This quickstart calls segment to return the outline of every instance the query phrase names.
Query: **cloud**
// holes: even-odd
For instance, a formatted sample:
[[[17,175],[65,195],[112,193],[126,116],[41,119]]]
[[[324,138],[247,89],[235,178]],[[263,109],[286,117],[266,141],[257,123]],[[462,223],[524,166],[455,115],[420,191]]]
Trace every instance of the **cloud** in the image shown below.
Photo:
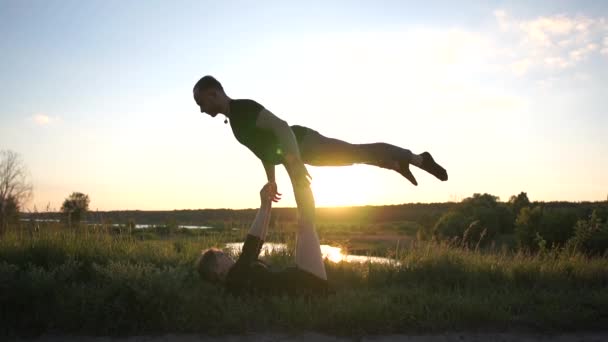
[[[599,52],[603,55],[608,57],[608,36],[606,36],[603,41],[603,47],[601,51]]]
[[[38,114],[33,115],[30,119],[30,121],[32,121],[36,124],[42,126],[50,124],[61,120],[57,117],[51,117],[45,114],[38,113]]]
[[[495,10],[494,15],[500,31],[497,37],[499,41],[511,46],[509,50],[513,54],[505,57],[513,59],[509,64],[513,73],[520,76],[532,71],[553,72],[574,67],[596,53],[608,56],[608,19],[601,17],[591,17],[580,15],[575,16],[562,14],[550,16],[542,16],[528,20],[513,18],[505,10]]]
[[[603,55],[608,55],[608,20],[603,17],[590,17],[581,15],[573,16],[564,14],[551,16],[542,16],[528,20],[512,18],[505,10],[495,10],[494,15],[500,31],[497,39],[511,46],[509,50],[512,54],[507,58],[511,58],[510,69],[516,76],[522,76],[531,71],[539,71],[549,73],[575,67],[595,53],[599,53]]]
[[[511,69],[517,76],[521,76],[525,74],[533,63],[530,58],[525,58],[517,61],[511,64]]]

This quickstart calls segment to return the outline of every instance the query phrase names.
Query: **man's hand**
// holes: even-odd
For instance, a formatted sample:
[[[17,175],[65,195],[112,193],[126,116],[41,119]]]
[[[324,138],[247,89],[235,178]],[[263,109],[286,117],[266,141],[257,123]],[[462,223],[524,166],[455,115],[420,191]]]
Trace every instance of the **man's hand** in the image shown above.
[[[274,182],[267,182],[263,187],[260,192],[260,198],[262,202],[263,203],[267,201],[278,202],[281,198],[282,193],[278,193],[277,184]]]

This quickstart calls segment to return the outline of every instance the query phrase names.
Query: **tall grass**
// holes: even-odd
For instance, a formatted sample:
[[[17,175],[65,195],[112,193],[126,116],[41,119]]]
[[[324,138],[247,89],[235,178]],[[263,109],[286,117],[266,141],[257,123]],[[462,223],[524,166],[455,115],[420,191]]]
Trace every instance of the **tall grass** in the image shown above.
[[[237,333],[249,331],[295,331],[310,330],[345,335],[456,330],[502,330],[506,329],[558,331],[586,329],[604,329],[608,324],[608,259],[587,257],[554,249],[537,254],[513,253],[505,250],[485,252],[451,245],[447,243],[419,242],[394,250],[391,254],[401,265],[326,263],[329,282],[338,293],[327,298],[248,297],[236,298],[226,295],[217,287],[201,282],[193,266],[202,249],[234,241],[235,233],[217,231],[186,238],[139,240],[131,234],[110,234],[104,229],[70,231],[56,225],[48,225],[37,231],[13,229],[0,238],[0,334],[33,334],[59,332],[97,334],[119,334],[181,332],[199,332],[212,334]],[[280,267],[293,261],[293,237],[286,233],[272,235],[268,240],[285,242],[292,247],[288,251],[265,257]],[[247,231],[241,230],[235,235],[242,239]]]

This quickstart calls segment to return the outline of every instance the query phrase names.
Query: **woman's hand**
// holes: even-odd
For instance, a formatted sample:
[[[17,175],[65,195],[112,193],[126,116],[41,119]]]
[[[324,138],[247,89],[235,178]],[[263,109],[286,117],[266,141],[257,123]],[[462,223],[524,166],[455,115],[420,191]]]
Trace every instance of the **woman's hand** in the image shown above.
[[[281,193],[278,193],[278,190],[276,182],[267,182],[263,187],[260,192],[260,198],[262,202],[263,203],[268,201],[277,202],[281,199]]]

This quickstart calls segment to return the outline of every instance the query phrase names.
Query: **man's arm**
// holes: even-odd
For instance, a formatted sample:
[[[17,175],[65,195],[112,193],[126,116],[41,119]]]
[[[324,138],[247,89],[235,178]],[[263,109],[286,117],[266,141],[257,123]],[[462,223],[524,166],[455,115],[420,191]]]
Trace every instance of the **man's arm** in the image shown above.
[[[267,176],[268,182],[269,185],[270,183],[270,189],[268,189],[267,193],[269,197],[273,202],[277,202],[279,201],[281,197],[281,193],[278,192],[277,186],[275,178],[275,165],[273,164],[262,161]]]
[[[262,161],[267,177],[268,182],[271,183],[275,183],[275,165],[273,164]]]
[[[310,183],[306,177],[310,177],[301,159],[298,143],[289,125],[283,120],[279,118],[266,109],[262,109],[260,112],[256,121],[256,126],[260,128],[272,131],[276,136],[283,150],[281,152],[284,157],[285,166],[290,174],[291,175],[299,182],[303,182],[307,185]]]
[[[256,126],[260,128],[272,131],[276,136],[283,150],[280,152],[287,158],[300,160],[300,153],[296,138],[287,122],[279,118],[266,109],[262,109],[260,112],[256,121]]]

